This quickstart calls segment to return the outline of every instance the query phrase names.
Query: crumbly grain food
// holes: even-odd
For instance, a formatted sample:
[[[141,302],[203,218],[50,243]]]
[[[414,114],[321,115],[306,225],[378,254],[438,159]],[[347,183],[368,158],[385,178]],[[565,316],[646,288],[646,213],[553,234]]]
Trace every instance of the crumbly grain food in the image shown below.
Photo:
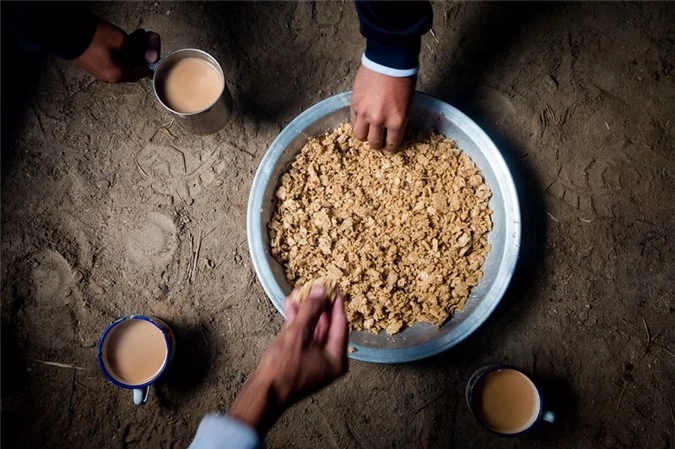
[[[333,303],[336,298],[336,291],[337,283],[335,279],[329,278],[319,278],[307,282],[293,292],[292,297],[293,302],[299,304],[307,298],[314,286],[322,286],[324,291],[323,300],[327,300]]]
[[[347,317],[352,330],[386,331],[391,335],[419,321],[442,325],[451,314],[462,309],[471,289],[482,276],[482,266],[490,248],[487,237],[492,225],[488,203],[491,193],[474,162],[458,149],[453,141],[433,132],[418,137],[408,146],[393,156],[385,156],[353,137],[351,124],[342,124],[332,132],[309,140],[282,177],[276,193],[277,209],[268,226],[273,256],[284,266],[287,278],[293,285],[301,285],[317,278],[335,279],[345,295]]]

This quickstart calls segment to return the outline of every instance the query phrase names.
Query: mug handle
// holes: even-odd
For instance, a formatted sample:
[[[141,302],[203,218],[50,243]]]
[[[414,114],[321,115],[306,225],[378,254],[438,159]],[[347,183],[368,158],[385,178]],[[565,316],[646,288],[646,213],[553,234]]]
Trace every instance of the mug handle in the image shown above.
[[[555,423],[556,419],[556,414],[550,411],[545,411],[541,419],[546,422],[551,424]]]
[[[161,58],[156,61],[157,62],[151,63],[146,63],[147,68],[154,74],[156,71],[156,69],[161,61]]]
[[[133,400],[135,405],[139,406],[145,404],[148,399],[150,386],[145,386],[145,387],[138,389],[133,389]]]

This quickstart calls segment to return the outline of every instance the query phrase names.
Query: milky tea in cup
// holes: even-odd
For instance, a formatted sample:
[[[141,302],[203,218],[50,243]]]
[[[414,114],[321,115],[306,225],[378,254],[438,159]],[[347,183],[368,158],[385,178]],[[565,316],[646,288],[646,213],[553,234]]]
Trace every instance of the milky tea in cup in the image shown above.
[[[193,56],[189,56],[178,60],[166,69],[165,78],[158,92],[164,103],[172,110],[186,114],[199,112],[206,109],[218,100],[224,88],[224,77],[217,68],[207,60]]]
[[[157,380],[164,371],[173,356],[174,336],[168,325],[159,319],[136,315],[119,319],[112,323],[103,334],[99,343],[98,352],[99,367],[106,378],[115,385],[133,390],[134,404],[143,405],[147,400],[150,385]]]
[[[530,429],[541,420],[554,423],[555,418],[554,414],[544,410],[541,396],[537,387],[531,379],[522,372],[514,368],[505,366],[492,366],[483,368],[475,372],[470,379],[467,386],[466,396],[467,402],[477,420],[490,431],[503,436],[514,436],[522,434]]]
[[[201,50],[188,48],[177,50],[162,58],[159,62],[151,65],[154,71],[153,86],[157,99],[173,116],[176,121],[186,130],[197,135],[205,135],[212,134],[223,128],[230,118],[232,110],[232,99],[226,85],[223,71],[220,65],[213,56]]]

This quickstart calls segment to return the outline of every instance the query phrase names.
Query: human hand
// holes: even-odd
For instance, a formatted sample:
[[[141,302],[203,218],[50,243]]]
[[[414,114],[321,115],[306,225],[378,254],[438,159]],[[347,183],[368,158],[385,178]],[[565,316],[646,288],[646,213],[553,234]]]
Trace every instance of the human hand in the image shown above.
[[[387,154],[392,154],[399,146],[403,138],[410,105],[416,82],[416,76],[398,78],[380,74],[361,65],[357,72],[354,83],[351,101],[351,119],[354,137],[363,141],[367,140],[372,148],[381,149]]]
[[[260,361],[259,370],[273,378],[278,397],[282,403],[292,403],[305,397],[331,383],[347,372],[347,344],[348,326],[344,308],[344,298],[337,288],[335,302],[331,304],[328,300],[324,299],[324,287],[314,286],[307,297],[299,305],[289,297],[285,299],[284,308],[287,320],[284,330],[267,350]]]
[[[161,44],[160,34],[139,29],[129,35],[121,29],[106,21],[99,19],[92,41],[86,51],[75,60],[76,64],[96,78],[111,83],[136,81],[152,74],[146,64],[155,62],[159,59]]]
[[[255,429],[263,436],[266,431],[288,406],[329,384],[346,373],[348,367],[347,352],[348,325],[344,309],[344,299],[338,290],[334,304],[324,299],[323,286],[312,287],[310,294],[300,305],[296,304],[288,297],[284,305],[287,321],[284,329],[264,353],[257,368],[247,380],[239,395],[228,412],[229,415]]]

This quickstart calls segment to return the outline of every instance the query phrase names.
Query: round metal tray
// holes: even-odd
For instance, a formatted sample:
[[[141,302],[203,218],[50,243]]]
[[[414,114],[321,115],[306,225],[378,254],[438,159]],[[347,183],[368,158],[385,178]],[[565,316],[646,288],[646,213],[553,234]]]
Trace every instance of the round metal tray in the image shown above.
[[[410,126],[428,129],[432,128],[455,141],[461,150],[468,154],[480,169],[493,194],[489,203],[492,210],[493,228],[487,238],[492,247],[483,266],[484,274],[478,285],[472,289],[463,311],[456,313],[441,328],[421,322],[392,337],[384,332],[375,334],[366,331],[350,332],[350,345],[357,350],[348,354],[352,359],[382,363],[394,363],[416,360],[431,356],[454,346],[470,335],[484,322],[500,301],[512,277],[518,257],[521,235],[520,211],[514,182],[503,158],[496,146],[478,125],[457,109],[429,95],[416,93],[411,107]],[[286,279],[283,269],[270,253],[267,225],[274,212],[273,197],[281,175],[310,137],[322,134],[349,120],[351,91],[326,99],[306,110],[293,120],[271,144],[258,169],[252,185],[247,211],[247,232],[251,256],[256,272],[265,291],[276,308],[283,314],[283,300],[293,290]]]

